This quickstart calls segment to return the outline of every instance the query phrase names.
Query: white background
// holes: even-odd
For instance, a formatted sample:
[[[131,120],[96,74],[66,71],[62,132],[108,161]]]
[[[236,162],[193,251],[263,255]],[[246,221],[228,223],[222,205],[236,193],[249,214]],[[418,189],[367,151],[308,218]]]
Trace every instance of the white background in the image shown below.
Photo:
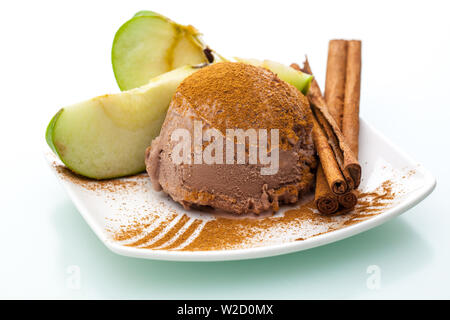
[[[246,298],[450,298],[449,132],[450,99],[450,9],[446,1],[244,1],[78,1],[2,1],[0,5],[0,105],[1,109],[0,208],[0,297],[5,298]],[[365,119],[433,172],[439,182],[435,192],[423,202],[400,217],[380,227],[343,241],[303,252],[260,260],[222,263],[179,263],[140,260],[118,256],[108,251],[87,226],[45,164],[43,156],[44,130],[51,117],[60,107],[104,93],[118,92],[111,66],[110,51],[115,31],[136,12],[145,9],[159,12],[182,24],[192,24],[202,31],[206,42],[223,55],[271,59],[286,63],[301,61],[306,53],[320,83],[324,80],[328,40],[334,37],[363,39],[363,71],[361,113]],[[381,269],[381,286],[377,291],[366,287],[367,267],[376,264]],[[81,274],[79,290],[74,290],[69,273],[77,265]]]

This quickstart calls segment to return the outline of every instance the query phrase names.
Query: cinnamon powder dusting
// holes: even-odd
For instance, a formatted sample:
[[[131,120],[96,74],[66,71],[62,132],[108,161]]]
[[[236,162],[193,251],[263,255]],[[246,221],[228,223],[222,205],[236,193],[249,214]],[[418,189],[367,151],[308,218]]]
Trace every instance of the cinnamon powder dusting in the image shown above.
[[[304,240],[349,226],[371,218],[381,213],[393,205],[396,194],[393,190],[393,182],[387,180],[372,192],[358,192],[358,205],[352,210],[329,215],[320,214],[315,207],[312,194],[306,196],[303,201],[291,209],[286,206],[282,207],[285,212],[274,214],[268,213],[257,216],[238,217],[228,214],[213,212],[194,213],[189,211],[185,214],[180,214],[178,210],[169,210],[165,209],[157,212],[153,203],[153,207],[149,205],[138,208],[139,214],[124,209],[123,215],[127,215],[128,219],[120,222],[115,217],[107,216],[106,230],[113,241],[125,246],[156,250],[201,251],[238,249],[262,246],[273,244]],[[63,166],[55,165],[54,167],[62,178],[70,181],[82,187],[88,191],[107,196],[112,201],[124,193],[126,200],[133,193],[147,193],[148,176],[144,174],[128,178],[100,181],[83,178],[72,173]]]
[[[210,125],[225,134],[227,129],[231,128],[250,129],[280,129],[280,147],[287,149],[297,142],[300,137],[311,130],[312,126],[310,117],[312,117],[307,98],[303,95],[293,86],[279,79],[277,75],[266,69],[242,63],[228,62],[221,62],[204,68],[191,75],[180,84],[171,104],[175,108],[182,114],[189,108]]]
[[[96,180],[84,177],[73,172],[65,166],[54,163],[53,166],[56,170],[59,175],[65,179],[70,181],[75,184],[81,186],[85,189],[90,191],[101,192],[105,191],[111,193],[117,192],[121,190],[127,190],[131,188],[136,187],[142,182],[146,182],[148,179],[148,175],[145,173],[138,174],[127,178],[121,178],[102,180]]]
[[[358,192],[358,204],[353,210],[330,215],[320,214],[315,208],[313,199],[308,199],[294,209],[290,209],[279,215],[258,217],[235,217],[225,214],[220,214],[205,222],[185,215],[173,215],[150,232],[145,233],[145,226],[138,222],[112,232],[114,240],[119,241],[134,239],[138,240],[124,244],[127,246],[152,249],[195,251],[222,250],[258,246],[258,240],[267,239],[271,233],[288,232],[294,229],[300,229],[307,226],[315,225],[320,232],[313,233],[305,237],[298,237],[291,240],[298,241],[305,240],[311,237],[330,232],[368,219],[382,212],[392,203],[395,195],[392,191],[392,185],[391,181],[385,181],[376,191],[366,193]],[[177,216],[179,220],[173,227],[161,236],[160,232]],[[320,226],[328,226],[325,230]],[[196,237],[192,235],[197,231]],[[203,223],[203,228],[198,229]],[[151,240],[160,237],[155,241]],[[189,227],[185,226],[190,223]]]

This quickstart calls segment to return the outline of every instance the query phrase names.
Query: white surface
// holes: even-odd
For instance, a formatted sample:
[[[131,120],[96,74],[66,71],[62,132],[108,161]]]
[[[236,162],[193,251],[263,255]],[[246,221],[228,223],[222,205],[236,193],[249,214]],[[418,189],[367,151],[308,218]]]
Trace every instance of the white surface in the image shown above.
[[[120,2],[93,1],[61,2],[0,2],[1,44],[0,61],[2,97],[1,154],[2,179],[0,212],[2,217],[0,280],[0,297],[8,298],[318,298],[450,298],[450,210],[448,205],[449,175],[448,120],[450,116],[448,81],[450,70],[450,30],[447,1],[379,1],[370,3],[361,1],[228,1],[215,5],[208,1],[166,1]],[[84,222],[62,188],[46,166],[41,147],[46,124],[59,107],[103,93],[118,91],[110,63],[110,49],[114,33],[123,22],[141,9],[155,10],[182,23],[192,23],[205,34],[205,40],[223,55],[274,59],[283,62],[300,61],[306,52],[321,84],[324,80],[328,39],[336,37],[363,39],[363,72],[361,114],[377,129],[430,170],[437,177],[438,185],[432,195],[405,215],[372,230],[336,243],[294,254],[250,261],[206,263],[182,263],[140,260],[118,256],[108,251]],[[371,264],[378,266],[381,273],[379,290],[365,284],[370,275],[366,271]],[[70,285],[72,266],[79,266],[80,286],[78,290]]]
[[[359,190],[364,193],[375,192],[388,180],[396,199],[388,201],[377,215],[343,228],[339,226],[347,220],[346,215],[335,215],[333,221],[320,223],[304,221],[300,228],[296,223],[271,227],[248,238],[245,244],[241,244],[229,249],[205,251],[179,251],[202,232],[202,227],[215,217],[196,210],[185,210],[161,192],[156,192],[152,189],[149,179],[132,178],[122,178],[123,181],[135,181],[136,186],[125,188],[115,188],[113,182],[108,182],[100,187],[94,187],[97,183],[92,181],[90,188],[73,181],[63,174],[58,173],[57,167],[62,165],[46,145],[44,149],[48,164],[60,180],[72,201],[86,222],[108,249],[120,255],[138,258],[173,261],[224,261],[250,259],[268,257],[300,251],[324,245],[350,237],[380,225],[403,213],[417,204],[432,192],[436,183],[435,178],[422,165],[411,159],[365,122],[360,121],[360,136],[361,146],[359,153],[363,173]],[[190,222],[197,221],[201,222],[190,237],[172,250],[142,248],[154,242],[152,238],[146,240],[138,247],[126,246],[132,242],[143,239],[163,221],[168,221],[173,215],[177,216],[159,233],[158,238],[163,237],[186,214]],[[144,231],[130,239],[118,241],[113,238],[110,230],[123,230],[137,221],[150,221],[153,216],[156,222],[149,225]],[[293,206],[284,206],[273,218],[277,219]],[[182,235],[177,234],[168,238],[166,242]],[[364,212],[359,218],[364,218]],[[295,241],[300,238],[305,240]]]

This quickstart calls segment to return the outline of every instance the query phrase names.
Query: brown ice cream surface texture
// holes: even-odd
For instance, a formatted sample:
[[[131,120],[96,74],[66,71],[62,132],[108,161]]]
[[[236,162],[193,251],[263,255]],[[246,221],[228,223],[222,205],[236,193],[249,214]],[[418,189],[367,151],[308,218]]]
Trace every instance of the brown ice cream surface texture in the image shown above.
[[[237,214],[252,213],[258,214],[270,210],[277,211],[280,204],[296,203],[305,193],[311,191],[316,165],[315,151],[312,139],[312,117],[308,102],[301,92],[291,85],[281,80],[269,70],[241,63],[221,62],[203,68],[185,79],[179,86],[172,100],[160,134],[146,151],[146,167],[154,189],[158,191],[162,190],[186,208],[199,208],[203,206]],[[225,138],[227,129],[266,129],[269,142],[271,129],[279,129],[279,171],[272,175],[261,175],[261,168],[269,165],[248,163],[249,144],[244,145],[247,155],[245,164],[226,164],[225,159],[225,139],[223,152],[224,158],[223,164],[194,164],[194,147],[191,148],[191,163],[175,164],[171,157],[172,150],[179,141],[170,141],[173,131],[180,128],[187,129],[194,137],[194,121],[201,121],[203,125],[202,130],[216,128]],[[203,148],[211,142],[205,141]]]

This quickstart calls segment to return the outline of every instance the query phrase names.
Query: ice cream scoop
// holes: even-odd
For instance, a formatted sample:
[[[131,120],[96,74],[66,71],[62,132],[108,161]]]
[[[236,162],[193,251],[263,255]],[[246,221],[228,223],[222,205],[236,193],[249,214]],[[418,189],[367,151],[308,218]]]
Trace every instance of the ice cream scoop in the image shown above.
[[[220,62],[201,69],[184,80],[178,88],[172,100],[160,134],[146,151],[146,167],[155,190],[162,190],[186,208],[205,206],[238,214],[249,213],[259,213],[269,210],[278,210],[280,204],[297,202],[312,186],[316,164],[315,151],[312,139],[312,117],[308,102],[304,95],[293,86],[281,80],[272,72],[266,69],[242,63]]]

